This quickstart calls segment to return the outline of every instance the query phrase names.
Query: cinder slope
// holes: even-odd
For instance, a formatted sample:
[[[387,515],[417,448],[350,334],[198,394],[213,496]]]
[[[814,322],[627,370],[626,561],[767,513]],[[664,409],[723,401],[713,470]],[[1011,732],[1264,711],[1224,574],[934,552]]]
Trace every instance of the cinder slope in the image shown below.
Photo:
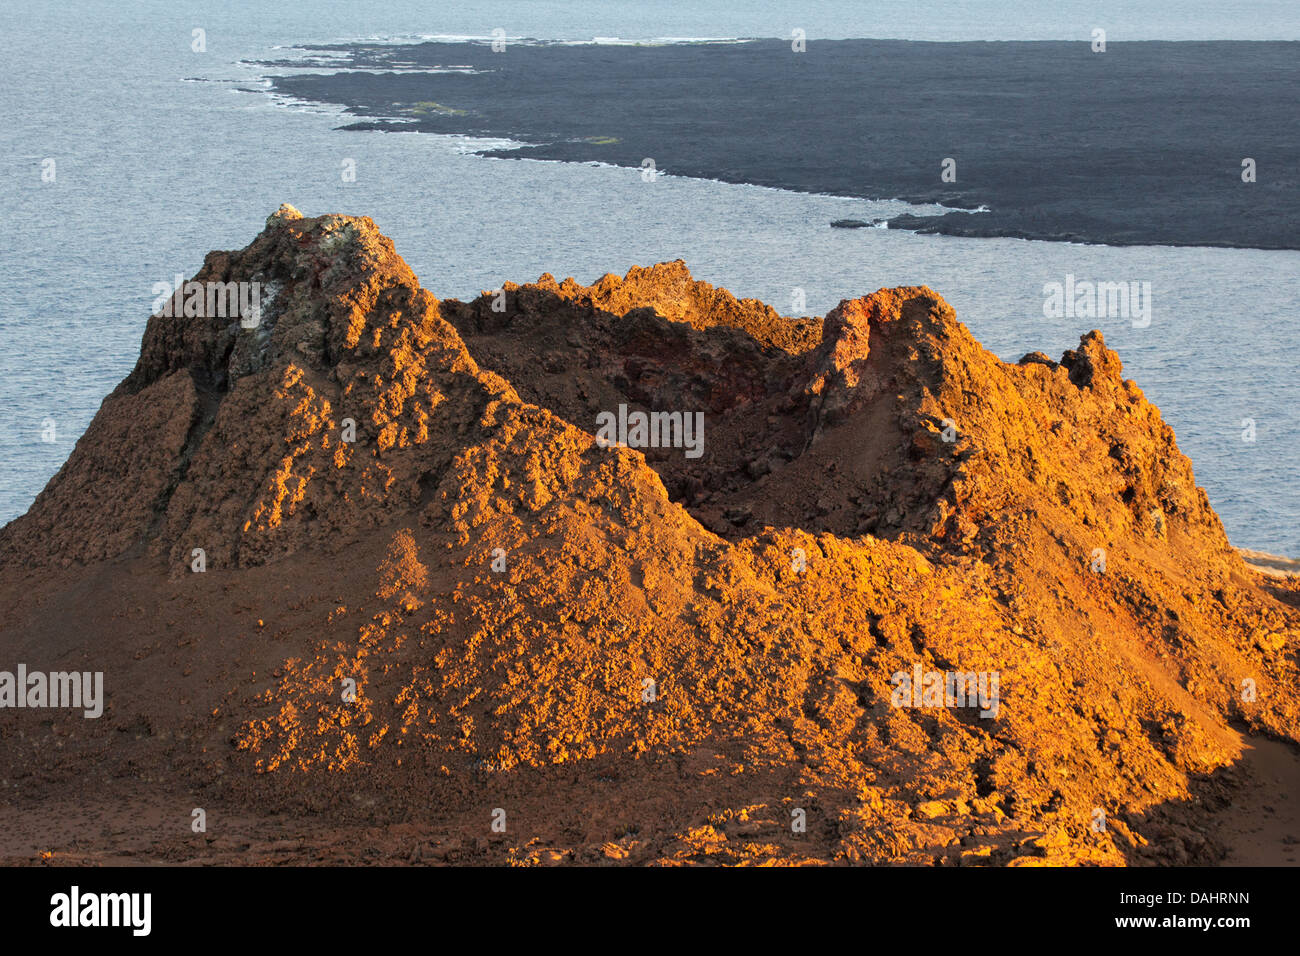
[[[566,859],[644,862],[1184,862],[1217,858],[1207,811],[1230,799],[1241,726],[1296,741],[1297,617],[1287,585],[1266,589],[1234,552],[1169,429],[1094,332],[1058,364],[1036,354],[1010,366],[983,350],[937,294],[921,286],[845,301],[816,328],[692,279],[679,262],[584,286],[547,278],[464,304],[428,294],[368,218],[303,217],[284,207],[245,251],[210,254],[198,280],[259,282],[274,291],[255,330],[232,318],[150,318],[138,366],[114,393],[31,511],[0,532],[1,649],[34,669],[76,665],[105,671],[110,704],[100,722],[6,711],[0,771],[32,798],[75,795],[93,779],[139,774],[245,808],[328,811],[329,820],[426,820],[432,845],[478,840],[468,859],[530,861],[539,840]],[[596,415],[619,407],[705,413],[704,455],[604,446],[594,439]],[[996,707],[896,706],[894,675],[923,670],[997,675]],[[488,829],[495,807],[516,822],[502,835]],[[192,549],[204,548],[207,571],[191,573]]]

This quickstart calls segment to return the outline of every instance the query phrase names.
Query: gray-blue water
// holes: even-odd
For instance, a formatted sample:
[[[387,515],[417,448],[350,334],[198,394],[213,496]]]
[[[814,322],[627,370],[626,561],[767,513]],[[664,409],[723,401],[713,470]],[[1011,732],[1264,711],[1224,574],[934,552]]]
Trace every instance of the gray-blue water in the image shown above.
[[[370,215],[435,295],[463,297],[547,271],[589,282],[605,272],[680,257],[702,278],[791,312],[793,289],[803,289],[809,314],[882,286],[925,283],[942,292],[981,341],[1005,359],[1036,349],[1055,355],[1097,326],[1174,428],[1235,544],[1300,555],[1299,433],[1295,303],[1300,299],[1300,253],[1147,247],[1118,248],[826,228],[832,218],[876,218],[894,205],[666,177],[646,184],[636,170],[479,158],[463,142],[425,135],[337,132],[337,116],[301,110],[237,88],[258,86],[258,73],[240,61],[285,55],[275,47],[352,39],[506,35],[554,39],[785,36],[799,26],[810,38],[866,36],[943,40],[1087,38],[1097,25],[1119,39],[1300,39],[1300,3],[1272,0],[1235,7],[1215,2],[1079,2],[821,3],[792,11],[777,2],[719,3],[498,2],[466,4],[305,2],[283,7],[240,0],[214,8],[187,2],[0,4],[0,213],[0,522],[22,513],[66,457],[103,399],[134,364],[156,282],[196,272],[206,250],[243,247],[282,201],[309,213],[342,212]],[[1042,285],[1076,279],[1151,282],[1154,310],[1146,329],[1126,319],[1047,319]],[[205,30],[206,52],[192,51],[193,30]],[[355,161],[356,182],[343,182],[341,163]],[[1246,418],[1255,422],[1255,442],[1242,440]]]

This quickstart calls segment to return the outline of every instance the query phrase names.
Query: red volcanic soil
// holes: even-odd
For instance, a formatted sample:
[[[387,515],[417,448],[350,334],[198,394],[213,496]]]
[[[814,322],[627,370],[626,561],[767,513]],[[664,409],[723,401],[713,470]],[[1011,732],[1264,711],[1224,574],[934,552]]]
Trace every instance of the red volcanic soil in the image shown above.
[[[693,279],[679,261],[585,286],[548,277],[470,302],[435,299],[366,217],[304,217],[284,206],[244,251],[210,253],[197,280],[260,282],[270,298],[255,329],[232,317],[150,318],[137,367],[113,393],[30,512],[0,531],[0,670],[103,671],[106,705],[99,720],[69,709],[0,709],[0,862],[726,864],[1166,864],[1295,861],[1300,617],[1298,579],[1254,570],[1231,547],[1173,434],[1095,331],[1057,362],[1037,352],[1009,365],[981,348],[939,295],[925,287],[890,289],[843,302],[822,320],[793,319]],[[598,441],[598,416],[619,410],[703,413],[702,454]],[[976,674],[989,694],[978,703],[898,690],[916,672]]]

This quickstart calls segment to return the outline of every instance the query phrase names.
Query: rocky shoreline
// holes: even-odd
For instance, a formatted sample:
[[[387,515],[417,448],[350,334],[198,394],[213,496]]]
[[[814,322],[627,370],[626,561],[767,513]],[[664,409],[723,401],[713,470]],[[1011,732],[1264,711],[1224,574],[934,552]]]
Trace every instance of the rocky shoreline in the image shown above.
[[[516,140],[523,148],[483,151],[500,158],[597,162],[693,177],[826,194],[942,205],[961,212],[896,216],[889,228],[970,237],[1004,237],[1086,243],[1300,249],[1300,216],[1292,172],[1300,138],[1289,112],[1299,93],[1293,68],[1297,44],[1282,42],[1117,42],[1096,53],[1085,38],[1077,42],[937,43],[865,40],[811,40],[800,54],[785,40],[621,46],[509,43],[496,53],[490,45],[469,43],[347,44],[304,48],[305,58],[265,62],[273,94],[344,107],[355,119],[343,129],[462,134]],[[321,66],[343,72],[302,73],[319,53]]]

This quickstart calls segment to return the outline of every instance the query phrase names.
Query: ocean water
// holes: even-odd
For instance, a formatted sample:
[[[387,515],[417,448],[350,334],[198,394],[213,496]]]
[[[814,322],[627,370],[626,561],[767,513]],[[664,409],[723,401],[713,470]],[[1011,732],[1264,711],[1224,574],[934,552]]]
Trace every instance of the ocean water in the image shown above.
[[[272,99],[251,61],[283,56],[294,44],[423,36],[485,36],[498,26],[509,35],[564,40],[784,36],[796,25],[816,37],[872,36],[943,40],[1084,38],[1098,24],[1114,39],[1300,39],[1300,3],[1260,2],[1246,16],[1216,3],[822,3],[793,15],[780,3],[721,4],[605,3],[350,4],[319,1],[280,7],[237,0],[215,10],[198,3],[75,3],[22,6],[0,2],[0,58],[9,68],[0,92],[0,347],[0,522],[21,514],[65,459],[102,400],[134,365],[156,282],[195,273],[208,249],[244,247],[282,201],[306,212],[371,215],[434,295],[463,297],[546,272],[590,282],[605,272],[681,257],[698,277],[791,312],[800,289],[810,315],[882,286],[926,283],[945,296],[984,345],[1008,360],[1035,349],[1057,356],[1089,328],[1100,327],[1146,395],[1162,408],[1236,545],[1300,555],[1300,391],[1295,354],[1300,253],[1165,247],[1118,248],[1010,240],[927,237],[876,229],[831,230],[829,220],[891,215],[899,205],[670,177],[646,184],[635,169],[480,158],[473,142],[429,135],[338,131],[339,115]],[[1139,328],[1129,319],[1046,318],[1043,286],[1071,275],[1080,280],[1150,282],[1151,323]],[[206,52],[191,50],[194,29],[205,30]],[[355,162],[356,181],[342,181],[343,161]],[[1254,441],[1244,441],[1245,421],[1254,421]]]

